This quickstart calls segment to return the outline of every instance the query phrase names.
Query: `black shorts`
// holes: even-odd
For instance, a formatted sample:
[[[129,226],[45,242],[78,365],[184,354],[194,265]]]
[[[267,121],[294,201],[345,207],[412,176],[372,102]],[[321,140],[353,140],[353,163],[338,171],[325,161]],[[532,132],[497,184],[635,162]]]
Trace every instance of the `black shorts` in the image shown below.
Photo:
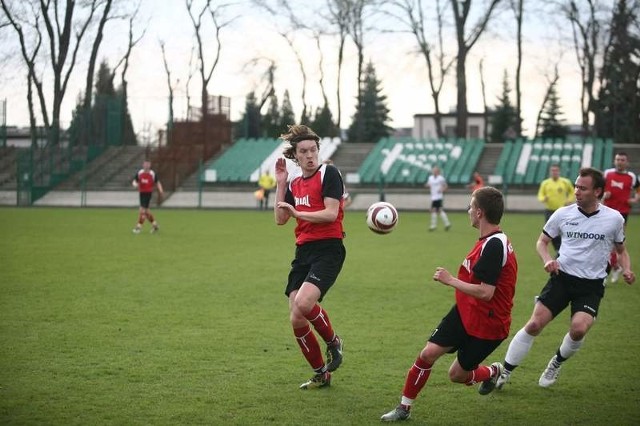
[[[472,371],[483,361],[501,344],[504,339],[493,340],[483,339],[471,336],[465,330],[456,304],[454,305],[447,315],[443,319],[431,335],[428,341],[443,347],[453,347],[448,353],[457,353],[458,362],[465,371]]]
[[[435,209],[439,209],[442,208],[443,204],[443,200],[441,199],[439,200],[433,200],[431,206],[431,208]]]
[[[341,239],[329,239],[325,240],[313,241],[296,247],[295,259],[292,261],[285,293],[288,297],[291,292],[299,289],[304,282],[310,282],[320,289],[321,293],[320,301],[336,280],[346,257],[346,250]]]
[[[558,275],[552,274],[538,297],[538,301],[548,308],[555,318],[560,313],[571,303],[571,316],[577,312],[585,312],[596,318],[600,302],[604,294],[604,279],[595,279],[595,280],[580,278],[559,271]]]
[[[139,195],[140,203],[140,207],[147,208],[149,208],[151,199],[152,197],[152,192],[140,192]]]

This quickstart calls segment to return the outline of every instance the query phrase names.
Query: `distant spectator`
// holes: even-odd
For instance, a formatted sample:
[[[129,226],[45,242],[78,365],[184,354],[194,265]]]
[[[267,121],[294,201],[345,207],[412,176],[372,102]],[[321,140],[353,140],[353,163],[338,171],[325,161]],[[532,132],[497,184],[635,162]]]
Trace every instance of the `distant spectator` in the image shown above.
[[[472,181],[466,187],[470,188],[472,193],[478,189],[479,189],[485,186],[484,180],[483,178],[478,171],[474,171],[472,178]]]
[[[139,234],[145,221],[148,220],[152,225],[151,233],[156,233],[159,229],[158,224],[150,210],[150,202],[152,197],[154,186],[157,187],[160,198],[164,193],[163,188],[157,174],[151,168],[151,161],[145,160],[142,167],[134,176],[132,182],[132,186],[138,189],[139,193],[139,204],[140,202],[138,221],[133,230],[134,234]]]
[[[259,199],[259,206],[260,210],[265,210],[269,208],[269,196],[271,191],[276,185],[276,181],[274,176],[270,174],[268,168],[259,178],[258,183],[262,192],[262,198]]]
[[[561,207],[571,204],[575,201],[574,187],[570,180],[560,176],[560,168],[558,164],[552,164],[549,169],[550,177],[542,181],[540,185],[537,197],[539,201],[545,205],[544,217],[546,223],[554,212]],[[559,233],[552,241],[553,246],[557,253],[560,249],[561,243],[561,237]]]

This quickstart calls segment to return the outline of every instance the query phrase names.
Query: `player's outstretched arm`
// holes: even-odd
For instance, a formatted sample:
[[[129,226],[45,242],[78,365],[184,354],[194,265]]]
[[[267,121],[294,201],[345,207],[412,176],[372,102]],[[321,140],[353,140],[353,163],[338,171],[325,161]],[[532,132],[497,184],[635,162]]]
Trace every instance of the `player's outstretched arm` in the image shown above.
[[[618,257],[618,261],[620,265],[623,269],[622,275],[625,282],[630,285],[634,283],[635,279],[635,275],[631,268],[631,261],[628,252],[624,243],[619,243],[621,244],[616,244],[616,250]]]

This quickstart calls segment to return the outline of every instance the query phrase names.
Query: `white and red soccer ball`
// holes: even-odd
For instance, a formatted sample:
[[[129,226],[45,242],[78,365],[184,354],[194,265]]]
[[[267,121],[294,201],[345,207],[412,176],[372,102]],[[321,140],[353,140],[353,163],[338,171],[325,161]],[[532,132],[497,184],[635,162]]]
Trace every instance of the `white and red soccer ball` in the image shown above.
[[[395,228],[398,222],[398,213],[395,207],[391,204],[387,202],[376,202],[368,208],[366,217],[367,225],[373,232],[380,234],[388,234]]]

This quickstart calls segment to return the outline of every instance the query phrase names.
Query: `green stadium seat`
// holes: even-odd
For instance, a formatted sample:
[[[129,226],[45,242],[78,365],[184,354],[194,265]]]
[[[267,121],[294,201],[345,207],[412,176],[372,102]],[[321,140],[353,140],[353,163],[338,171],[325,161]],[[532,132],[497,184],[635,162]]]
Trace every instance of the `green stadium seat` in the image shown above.
[[[505,181],[506,175],[506,170],[509,159],[514,146],[514,141],[508,140],[504,142],[498,161],[494,170],[493,174],[497,176],[501,176]]]
[[[506,165],[505,170],[505,184],[509,185],[515,183],[515,179],[516,171],[525,141],[519,138],[514,142],[514,144],[511,153]]]

